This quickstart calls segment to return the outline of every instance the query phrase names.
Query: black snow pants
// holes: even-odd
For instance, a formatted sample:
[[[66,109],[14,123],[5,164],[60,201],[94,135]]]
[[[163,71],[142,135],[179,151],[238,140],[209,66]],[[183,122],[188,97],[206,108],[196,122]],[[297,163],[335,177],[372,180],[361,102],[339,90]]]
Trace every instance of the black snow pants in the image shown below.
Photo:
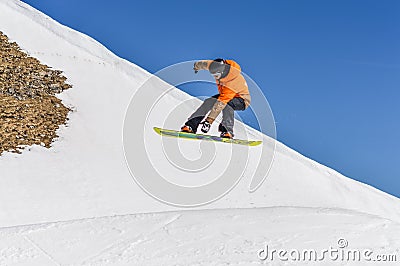
[[[228,103],[222,111],[222,120],[219,126],[218,130],[221,132],[230,132],[233,136],[234,116],[234,111],[241,110],[245,110],[246,108],[245,102],[242,98],[236,97],[229,101]],[[199,108],[190,116],[185,124],[186,125],[190,126],[195,133],[197,130],[199,125],[208,113],[212,108],[216,102],[219,95],[219,93],[205,100]]]

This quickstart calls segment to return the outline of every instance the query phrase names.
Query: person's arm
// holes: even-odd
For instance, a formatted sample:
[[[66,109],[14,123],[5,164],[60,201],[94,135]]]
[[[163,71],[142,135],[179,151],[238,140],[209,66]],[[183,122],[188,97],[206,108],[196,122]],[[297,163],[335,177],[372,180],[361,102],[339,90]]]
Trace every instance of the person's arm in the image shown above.
[[[203,70],[208,70],[210,65],[212,61],[213,60],[201,60],[199,61],[198,61],[194,63],[194,67],[193,68],[196,73],[198,72],[196,71]]]
[[[225,107],[229,101],[233,99],[236,95],[236,92],[224,86],[216,102],[213,106],[206,120],[208,123],[212,124],[216,118]]]

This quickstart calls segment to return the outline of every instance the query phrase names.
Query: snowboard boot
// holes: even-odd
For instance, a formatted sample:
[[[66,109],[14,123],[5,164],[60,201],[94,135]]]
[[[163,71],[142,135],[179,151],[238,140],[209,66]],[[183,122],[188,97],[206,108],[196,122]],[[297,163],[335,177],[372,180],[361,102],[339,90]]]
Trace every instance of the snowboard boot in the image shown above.
[[[228,132],[221,132],[220,137],[225,138],[233,139],[233,134],[232,134]]]
[[[181,127],[181,132],[191,133],[195,133],[190,126],[186,125],[185,125]]]

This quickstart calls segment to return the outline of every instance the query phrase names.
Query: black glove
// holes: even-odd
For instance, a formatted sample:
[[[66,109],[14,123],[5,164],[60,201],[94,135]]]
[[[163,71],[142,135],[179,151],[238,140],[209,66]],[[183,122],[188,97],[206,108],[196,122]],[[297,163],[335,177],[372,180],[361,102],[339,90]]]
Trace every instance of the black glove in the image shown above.
[[[201,123],[202,125],[201,131],[204,133],[208,133],[210,129],[211,125],[208,121],[205,121]]]

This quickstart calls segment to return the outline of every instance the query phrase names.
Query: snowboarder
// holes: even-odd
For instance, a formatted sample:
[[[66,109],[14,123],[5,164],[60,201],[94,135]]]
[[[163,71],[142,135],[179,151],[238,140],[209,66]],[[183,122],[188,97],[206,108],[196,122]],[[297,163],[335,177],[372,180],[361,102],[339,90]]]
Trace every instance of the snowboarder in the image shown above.
[[[201,131],[207,133],[218,115],[222,112],[222,120],[218,128],[221,137],[233,139],[234,133],[233,135],[234,117],[234,111],[245,110],[250,104],[251,99],[246,81],[241,74],[241,69],[238,63],[232,60],[226,60],[218,58],[213,60],[204,60],[195,62],[193,68],[196,74],[199,70],[208,70],[215,79],[218,87],[219,94],[213,96],[205,100],[199,108],[190,116],[185,124],[181,129],[181,132],[196,133],[199,125],[202,124]],[[207,119],[203,118],[208,114]]]

